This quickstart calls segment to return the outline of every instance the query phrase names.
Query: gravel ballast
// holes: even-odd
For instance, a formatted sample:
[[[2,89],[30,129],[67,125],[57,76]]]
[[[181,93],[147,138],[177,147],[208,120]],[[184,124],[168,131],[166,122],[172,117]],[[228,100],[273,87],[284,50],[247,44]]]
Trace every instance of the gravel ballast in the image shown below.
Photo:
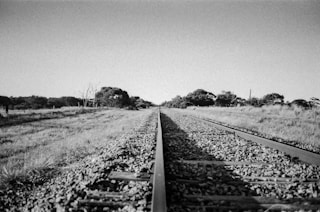
[[[320,198],[320,167],[304,163],[291,158],[280,151],[243,139],[231,133],[216,129],[206,122],[202,122],[182,113],[167,109],[163,111],[162,120],[163,124],[165,156],[166,163],[167,195],[169,211],[193,211],[187,206],[202,205],[212,205],[231,206],[226,202],[224,203],[211,201],[207,202],[200,196],[242,196],[255,198],[257,197],[270,198],[292,204]],[[209,161],[208,163],[198,162],[192,163],[189,161]],[[220,161],[220,163],[211,164],[210,161]],[[192,195],[197,197],[189,199]]]
[[[151,200],[152,184],[148,181],[126,181],[108,178],[111,172],[129,172],[137,176],[143,173],[151,173],[152,163],[154,156],[157,114],[155,109],[143,120],[137,120],[135,128],[125,133],[107,144],[96,153],[78,162],[59,169],[53,178],[47,180],[41,185],[14,184],[0,190],[0,211],[149,211]],[[108,197],[104,194],[115,194]]]

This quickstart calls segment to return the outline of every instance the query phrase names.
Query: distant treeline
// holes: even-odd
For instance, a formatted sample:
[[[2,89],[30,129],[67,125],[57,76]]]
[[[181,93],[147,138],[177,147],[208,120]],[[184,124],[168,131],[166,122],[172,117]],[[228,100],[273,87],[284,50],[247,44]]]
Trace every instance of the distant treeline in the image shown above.
[[[216,95],[211,92],[202,89],[198,89],[193,92],[189,93],[188,95],[183,97],[179,96],[174,97],[171,101],[166,101],[161,104],[162,106],[178,108],[185,108],[189,106],[214,106],[229,107],[250,105],[256,107],[260,107],[264,105],[277,105],[275,104],[283,105],[285,104],[290,106],[295,105],[306,109],[311,108],[317,105],[320,105],[320,100],[317,98],[311,98],[309,102],[303,99],[297,99],[291,102],[284,102],[284,96],[277,93],[273,93],[265,95],[261,98],[253,97],[246,100],[246,99],[239,97],[230,91],[222,91],[220,94]]]
[[[40,96],[36,96],[32,95],[34,96],[18,97],[12,97],[0,96],[0,105],[8,105],[10,110],[11,109],[30,109],[51,108],[59,108],[67,106],[79,106],[83,105],[82,103],[82,99],[70,96],[67,96],[58,98],[54,98],[52,97],[48,98]]]
[[[80,106],[93,107],[104,106],[124,108],[132,109],[147,108],[154,105],[150,102],[144,100],[137,96],[129,97],[128,93],[120,88],[112,87],[102,87],[101,90],[96,93],[94,98],[88,98],[86,99],[67,96],[56,98],[52,97],[48,98],[40,96],[14,97],[0,96],[0,106],[3,106],[9,109],[30,109],[53,108],[57,108],[73,106]]]

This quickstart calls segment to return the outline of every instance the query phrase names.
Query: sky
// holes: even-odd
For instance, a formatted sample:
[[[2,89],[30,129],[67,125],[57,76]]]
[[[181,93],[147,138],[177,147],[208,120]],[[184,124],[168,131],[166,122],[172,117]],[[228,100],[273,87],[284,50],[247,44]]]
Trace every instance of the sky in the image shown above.
[[[229,0],[223,1],[195,0],[157,0],[63,1],[0,0],[0,95],[11,96],[27,96],[34,95],[50,97],[71,96],[79,96],[90,84],[99,89],[104,86],[120,87],[131,95],[140,97],[158,104],[179,95],[184,96],[199,88],[218,94],[223,91],[230,91],[243,98],[248,98],[250,89],[253,97],[260,97],[274,92],[284,95],[286,101],[302,98],[308,100],[312,97],[320,97],[320,1],[277,1]]]

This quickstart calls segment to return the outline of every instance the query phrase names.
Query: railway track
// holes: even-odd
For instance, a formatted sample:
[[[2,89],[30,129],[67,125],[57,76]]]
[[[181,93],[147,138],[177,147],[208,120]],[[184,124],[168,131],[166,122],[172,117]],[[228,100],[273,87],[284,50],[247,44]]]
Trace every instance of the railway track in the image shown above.
[[[163,109],[161,114],[158,110],[157,119],[157,126],[154,125],[154,116],[140,129],[138,135],[130,140],[114,158],[109,158],[110,163],[104,177],[86,186],[86,190],[83,198],[77,201],[77,211],[150,211],[154,212],[171,211],[320,211],[320,167],[293,159],[296,155],[290,157],[283,153],[285,146],[279,151],[277,146],[269,147],[258,142],[252,137],[244,139],[243,135],[212,122],[205,120]],[[130,161],[145,167],[133,169],[122,161]],[[295,153],[301,158],[304,153],[296,149]],[[144,153],[138,150],[144,148]],[[146,142],[141,142],[144,138]]]
[[[154,122],[154,116],[150,118],[142,129],[140,129],[137,137],[131,139],[133,143],[127,142],[129,146],[123,147],[124,151],[108,159],[118,167],[108,165],[109,170],[105,176],[101,176],[98,180],[87,186],[85,191],[84,198],[77,201],[76,207],[76,211],[127,211],[131,212],[146,211],[160,212],[167,211],[166,206],[166,195],[165,184],[162,133],[160,114],[160,109],[157,114],[157,122]],[[126,163],[119,167],[119,160],[130,160],[145,166],[137,170],[133,170],[127,167]],[[145,143],[141,142],[141,138],[148,136]],[[138,148],[144,149],[144,152],[137,153]],[[135,145],[139,142],[139,146]],[[147,149],[145,145],[149,146]],[[156,127],[153,125],[156,123]]]
[[[284,152],[290,156],[290,157],[299,159],[300,160],[307,163],[316,165],[320,165],[320,154],[310,151],[294,146],[269,139],[265,138],[246,132],[244,132],[238,129],[232,128],[234,127],[227,126],[210,119],[205,118],[203,119],[193,116],[195,118],[203,121],[203,120],[208,122],[212,124],[216,127],[220,129],[228,131],[237,135],[238,136],[248,140],[253,140],[254,142],[262,144],[269,147],[277,149]]]
[[[77,200],[77,211],[150,211],[154,212],[179,211],[320,211],[320,166],[299,161],[283,153],[285,149],[277,150],[277,146],[268,147],[258,142],[252,137],[244,139],[243,135],[212,122],[163,109],[157,113],[157,127],[153,124],[155,117],[151,118],[140,131],[137,137],[126,143],[121,152],[114,158],[110,158],[109,171],[105,171],[105,176],[88,185],[83,199]],[[145,165],[137,170],[132,169],[121,163],[123,159]],[[303,153],[296,149],[295,153],[301,158]],[[149,136],[146,143],[141,142],[145,136]],[[136,152],[140,148],[145,149],[145,152]],[[139,146],[134,142],[139,140]],[[148,148],[142,148],[145,144]],[[157,142],[150,142],[152,139]]]
[[[94,162],[80,170],[86,170],[86,174],[76,174],[69,179],[78,178],[78,183],[71,191],[67,190],[67,200],[60,199],[53,203],[44,202],[45,205],[50,205],[46,211],[50,211],[52,207],[59,211],[89,212],[100,211],[160,212],[199,211],[320,211],[320,166],[303,162],[278,150],[256,142],[254,138],[245,139],[242,135],[220,126],[207,120],[200,119],[168,109],[162,109],[151,114],[141,127],[136,130],[132,136],[128,136],[112,154],[108,155],[102,154],[97,167]],[[305,153],[300,151],[299,158]]]
[[[87,162],[68,174],[67,179],[63,178],[63,183],[69,186],[59,186],[68,190],[63,191],[68,195],[61,195],[60,199],[55,198],[49,202],[38,201],[36,205],[29,202],[24,211],[52,211],[63,212],[67,211],[80,212],[109,211],[129,211],[133,212],[144,211],[151,211],[152,195],[152,177],[153,163],[155,154],[158,112],[154,110],[146,119],[142,121],[142,126],[138,126],[132,133],[124,134],[123,138],[109,150],[102,151],[99,156],[94,157]],[[50,189],[55,189],[55,193],[60,193],[62,192],[57,185],[53,185]],[[59,181],[55,184],[61,184]]]
[[[284,153],[284,146],[280,151],[275,147],[271,148],[258,142],[252,137],[248,140],[241,137],[235,132],[204,120],[197,119],[193,117],[168,110],[162,110],[161,118],[163,130],[165,168],[167,203],[168,211],[320,211],[320,167],[317,165],[304,163]],[[305,152],[296,149],[294,153],[301,158],[305,157]],[[318,161],[308,161],[312,163]]]

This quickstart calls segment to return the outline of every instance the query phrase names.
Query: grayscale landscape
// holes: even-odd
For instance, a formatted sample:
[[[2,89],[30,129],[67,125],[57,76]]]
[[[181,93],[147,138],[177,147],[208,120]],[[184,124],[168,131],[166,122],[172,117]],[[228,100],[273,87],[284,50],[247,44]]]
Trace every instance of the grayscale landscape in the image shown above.
[[[106,211],[149,212],[282,211],[320,211],[320,2],[315,0],[306,1],[242,0],[116,0],[0,0],[0,211],[9,212],[23,211],[38,212],[93,212]]]

